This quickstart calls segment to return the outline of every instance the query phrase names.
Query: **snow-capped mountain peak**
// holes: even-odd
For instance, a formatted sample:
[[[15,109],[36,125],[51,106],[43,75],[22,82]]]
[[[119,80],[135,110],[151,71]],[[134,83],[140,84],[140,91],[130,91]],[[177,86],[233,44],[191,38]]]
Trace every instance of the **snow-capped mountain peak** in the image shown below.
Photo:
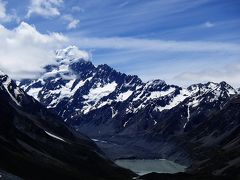
[[[49,77],[61,78],[66,79],[74,79],[76,78],[76,74],[73,73],[75,65],[76,63],[78,67],[80,63],[81,64],[83,65],[86,64],[91,64],[90,59],[89,53],[85,51],[79,50],[78,47],[74,46],[68,46],[67,48],[63,49],[56,50],[56,62],[53,64],[48,65],[45,67],[46,73],[45,72],[41,78],[41,79],[45,79]]]
[[[225,91],[229,94],[227,95],[235,94],[238,92],[232,87],[228,84],[225,82],[223,81],[219,83],[209,82],[204,84],[202,83],[192,85],[188,87],[188,90],[192,92],[193,93],[206,93],[215,91],[219,92],[221,91]]]
[[[163,87],[167,85],[165,81],[158,79],[154,80],[152,80],[147,82],[145,86],[145,88],[150,89],[158,89]]]

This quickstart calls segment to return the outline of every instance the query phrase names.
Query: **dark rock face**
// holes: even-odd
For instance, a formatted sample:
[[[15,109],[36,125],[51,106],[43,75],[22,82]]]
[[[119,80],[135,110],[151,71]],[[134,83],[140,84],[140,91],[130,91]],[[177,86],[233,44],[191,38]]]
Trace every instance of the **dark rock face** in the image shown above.
[[[28,93],[33,96],[50,109],[58,113],[64,120],[69,125],[73,127],[78,131],[86,134],[96,141],[96,142],[112,159],[133,157],[140,158],[167,158],[189,165],[192,159],[186,149],[178,145],[179,137],[196,128],[201,123],[209,118],[213,112],[219,111],[229,99],[231,95],[235,95],[238,92],[225,82],[217,83],[196,84],[186,88],[167,84],[161,80],[155,80],[144,83],[136,76],[128,75],[116,71],[107,65],[100,65],[96,67],[90,62],[85,60],[83,56],[73,55],[77,50],[75,46],[58,51],[56,64],[47,66],[46,71],[39,79],[22,81],[20,85]]]
[[[203,122],[193,131],[188,133],[187,137],[189,145],[191,145],[191,151],[197,160],[189,169],[190,172],[196,173],[220,175],[227,175],[238,176],[240,178],[239,174],[240,170],[240,96],[238,95],[231,98],[229,102],[218,112],[213,114],[207,121]]]
[[[206,120],[202,122],[193,130],[184,134],[183,136],[175,137],[179,139],[179,143],[178,146],[185,146],[185,149],[188,149],[188,153],[191,154],[192,158],[195,159],[193,164],[188,168],[187,173],[167,174],[162,174],[152,173],[142,176],[141,179],[150,180],[156,180],[161,179],[168,180],[177,180],[181,179],[186,180],[215,180],[229,180],[227,179],[236,180],[240,180],[240,112],[240,95],[235,96],[231,97],[229,101],[225,104],[221,110],[213,114]]]
[[[220,111],[214,113],[206,120],[201,122],[197,127],[190,131],[180,136],[175,137],[178,141],[178,145],[185,149],[193,161],[192,165],[187,169],[187,173],[180,173],[171,175],[169,174],[158,174],[154,173],[141,177],[144,179],[183,179],[185,180],[190,179],[192,180],[197,179],[201,180],[214,179],[231,179],[236,180],[240,179],[240,111],[240,95],[235,95],[230,98],[228,102],[224,105]],[[157,132],[158,128],[153,131]]]
[[[105,157],[101,150],[97,147],[95,143],[85,136],[72,130],[65,125],[60,118],[45,108],[30,96],[29,96],[22,90],[7,76],[0,74],[0,121],[0,169],[9,172],[25,179],[87,179],[85,180],[94,179],[110,179],[131,179],[134,174],[127,170],[121,168],[117,166]]]
[[[181,177],[187,179],[232,179],[239,179],[240,177],[240,132],[240,95],[235,95],[230,98],[219,111],[212,113],[208,118],[201,122],[193,129],[180,135],[175,135],[174,139],[177,147],[181,147],[186,150],[186,155],[187,153],[192,161],[191,166],[187,170],[187,172],[194,175],[183,174],[179,175],[169,175],[165,178],[174,179],[181,179]],[[147,178],[151,179],[164,177],[165,176],[156,174],[147,176]],[[162,127],[156,127],[153,131],[157,134],[162,132]]]

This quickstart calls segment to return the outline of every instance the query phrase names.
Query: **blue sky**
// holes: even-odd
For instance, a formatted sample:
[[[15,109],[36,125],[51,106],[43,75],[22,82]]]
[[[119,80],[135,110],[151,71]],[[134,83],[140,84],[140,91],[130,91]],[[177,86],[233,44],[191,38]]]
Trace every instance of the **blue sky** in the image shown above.
[[[10,31],[15,30],[22,21],[36,28],[34,29],[41,34],[50,35],[55,31],[69,40],[62,45],[76,45],[81,49],[89,51],[92,55],[92,60],[95,65],[106,63],[118,70],[126,73],[139,75],[145,81],[158,78],[165,80],[170,84],[187,85],[193,83],[211,81],[218,82],[224,80],[236,87],[240,87],[240,0],[128,0],[33,0],[23,0],[19,1],[13,0],[0,0],[0,4],[4,4],[5,12],[1,13],[2,9],[0,5],[0,24]]]

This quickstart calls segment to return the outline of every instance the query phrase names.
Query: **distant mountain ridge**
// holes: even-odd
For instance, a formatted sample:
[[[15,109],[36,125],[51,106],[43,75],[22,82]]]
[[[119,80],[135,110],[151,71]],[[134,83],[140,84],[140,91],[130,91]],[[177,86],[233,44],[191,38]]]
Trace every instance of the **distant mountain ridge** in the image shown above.
[[[21,81],[20,85],[26,92],[34,97],[47,107],[56,112],[63,118],[66,123],[72,126],[77,130],[86,134],[94,139],[101,140],[97,142],[110,157],[115,158],[131,157],[168,158],[188,164],[191,159],[186,153],[184,149],[175,150],[182,147],[176,147],[177,142],[175,137],[191,131],[201,123],[209,118],[213,112],[218,112],[223,107],[230,97],[238,93],[235,89],[225,82],[218,83],[208,82],[210,83],[192,85],[187,88],[183,88],[175,85],[168,85],[165,81],[159,80],[155,80],[145,83],[139,77],[118,72],[105,64],[103,65],[95,66],[89,61],[89,57],[75,46],[71,46],[56,52],[56,63],[45,67],[46,72],[38,79],[33,80],[27,79]],[[113,145],[119,147],[114,150],[109,151]],[[111,145],[102,142],[111,142]],[[165,148],[158,149],[164,145]],[[150,143],[149,147],[146,143]]]

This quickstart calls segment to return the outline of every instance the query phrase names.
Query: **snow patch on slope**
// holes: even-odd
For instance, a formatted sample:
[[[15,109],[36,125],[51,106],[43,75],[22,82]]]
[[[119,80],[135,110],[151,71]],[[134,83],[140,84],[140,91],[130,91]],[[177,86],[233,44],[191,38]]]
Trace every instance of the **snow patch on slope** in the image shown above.
[[[100,83],[98,83],[96,88],[92,88],[87,95],[83,95],[83,98],[87,101],[83,102],[85,103],[85,105],[82,110],[83,113],[85,114],[89,112],[91,110],[98,108],[97,105],[100,100],[104,97],[109,95],[110,94],[115,90],[117,86],[117,84],[114,80],[114,82],[103,85]],[[101,107],[111,102],[107,102],[103,104],[100,104],[100,108]]]
[[[86,102],[94,102],[98,101],[105,96],[107,96],[111,93],[116,89],[117,84],[116,82],[112,82],[112,83],[107,84],[103,86],[102,87],[100,83],[98,83],[96,88],[90,89],[89,93],[88,95],[84,95],[83,98],[87,100]]]
[[[187,120],[183,127],[184,130],[186,126],[189,122],[190,120],[190,106],[188,104],[187,111]]]
[[[155,91],[151,92],[150,97],[149,95],[148,99],[156,99],[167,95],[175,91],[175,88],[171,88],[173,87],[170,88],[166,91]]]
[[[47,98],[50,96],[54,97],[52,101],[48,106],[48,108],[52,108],[56,107],[59,102],[64,98],[68,97],[68,98],[73,96],[76,92],[79,89],[87,82],[85,81],[89,81],[93,78],[91,77],[83,81],[78,82],[75,86],[76,87],[73,87],[74,83],[75,83],[76,79],[69,80],[69,82],[59,88],[54,90],[50,90],[47,96],[44,97]]]
[[[182,102],[188,97],[192,94],[186,89],[182,89],[178,95],[172,98],[170,102],[165,106],[164,107],[160,106],[156,107],[157,110],[161,112],[161,111],[166,110],[172,109],[172,108],[176,106]]]
[[[117,96],[117,101],[125,101],[126,100],[132,95],[133,91],[129,90],[126,92],[122,93]]]
[[[51,136],[52,137],[61,141],[66,142],[66,141],[58,136],[55,135],[47,131],[45,131],[47,135]]]
[[[28,92],[26,92],[37,100],[39,100],[38,96],[39,92],[43,89],[41,88],[30,88]]]

